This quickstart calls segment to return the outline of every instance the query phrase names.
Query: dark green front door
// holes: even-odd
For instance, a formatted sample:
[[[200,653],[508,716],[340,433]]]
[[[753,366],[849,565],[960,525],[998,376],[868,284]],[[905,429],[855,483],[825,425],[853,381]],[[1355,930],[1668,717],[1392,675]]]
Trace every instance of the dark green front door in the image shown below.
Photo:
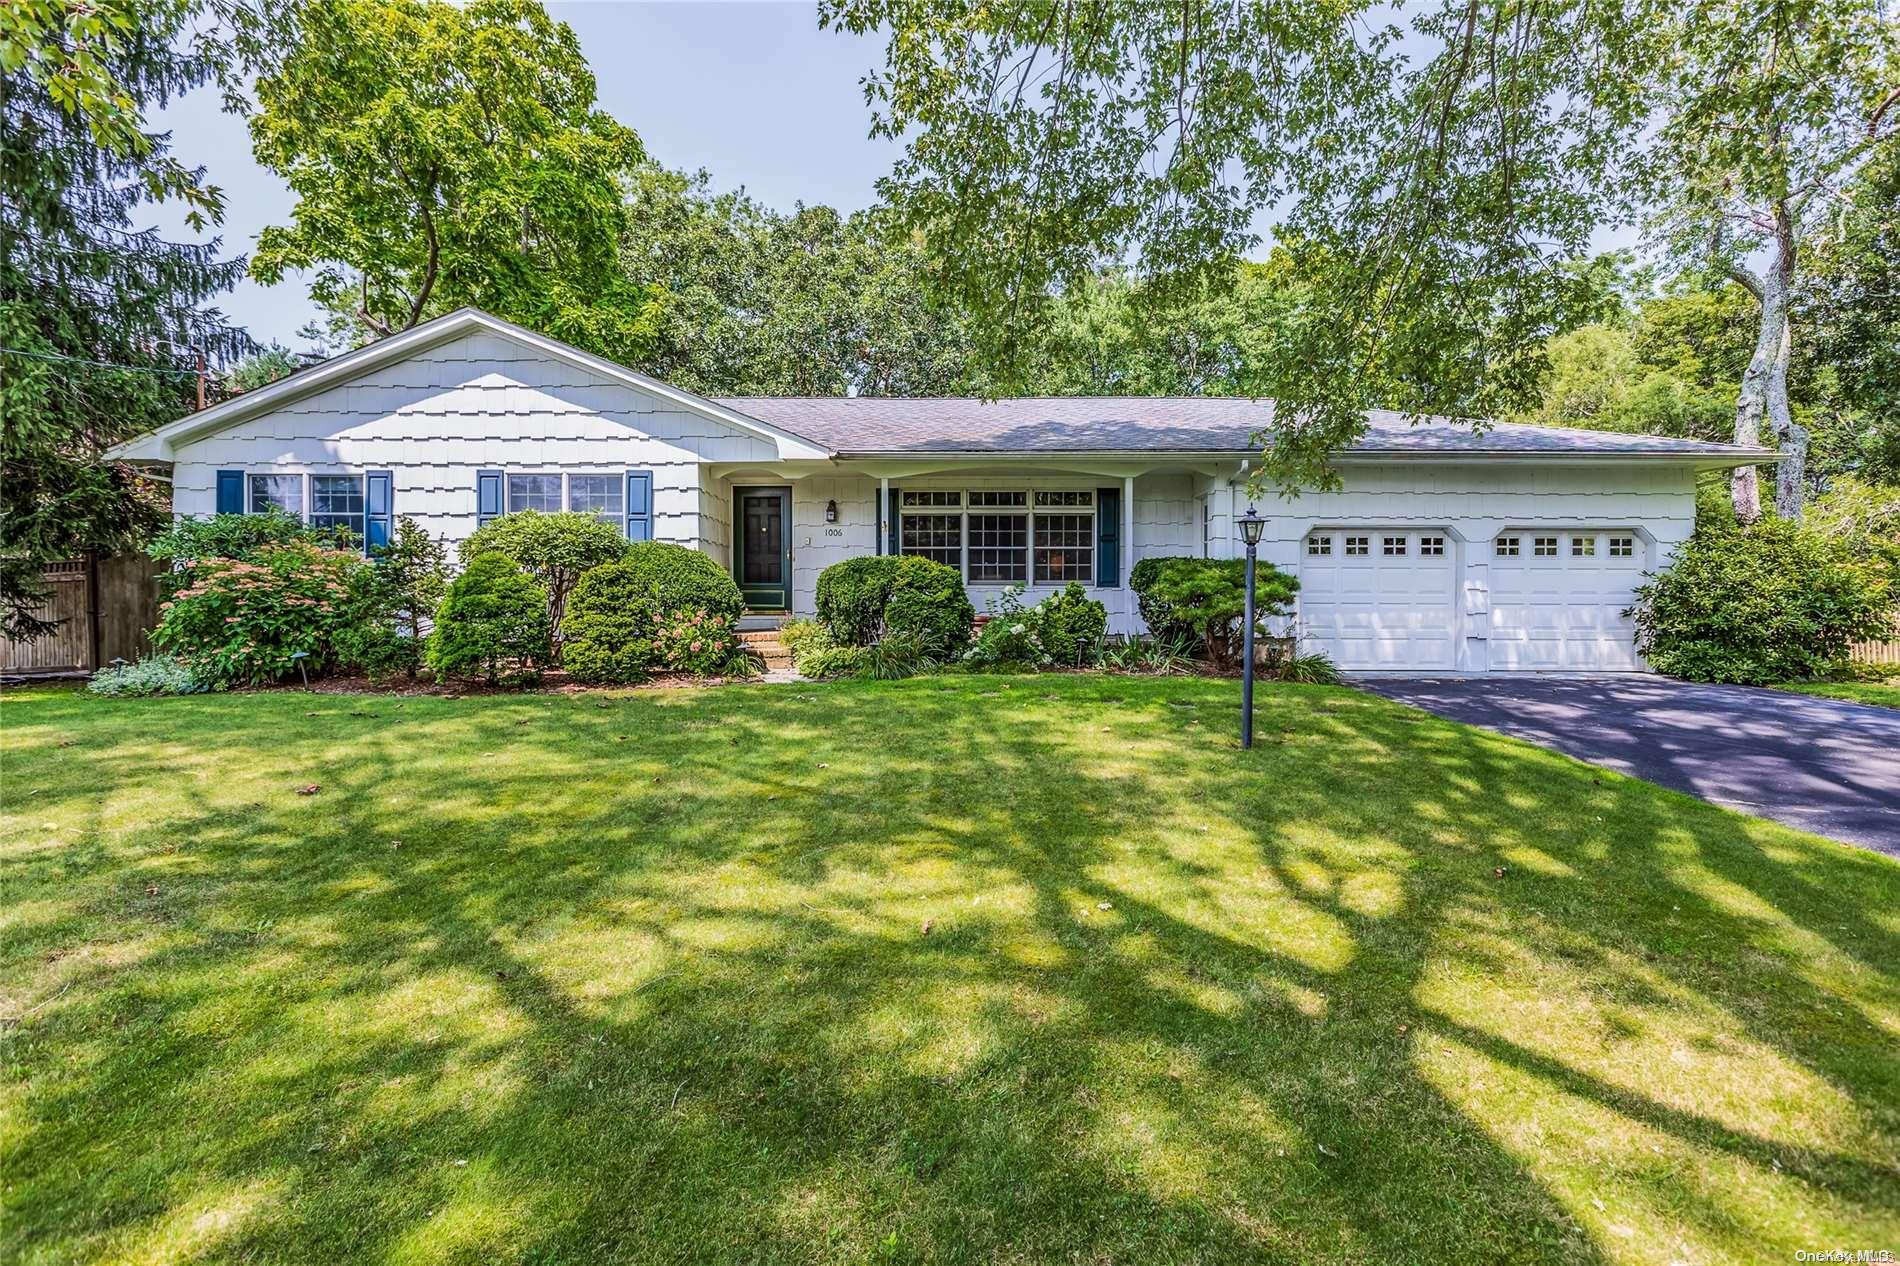
[[[786,488],[758,488],[744,487],[735,489],[733,571],[748,609],[779,611],[790,609],[791,559],[790,489]]]

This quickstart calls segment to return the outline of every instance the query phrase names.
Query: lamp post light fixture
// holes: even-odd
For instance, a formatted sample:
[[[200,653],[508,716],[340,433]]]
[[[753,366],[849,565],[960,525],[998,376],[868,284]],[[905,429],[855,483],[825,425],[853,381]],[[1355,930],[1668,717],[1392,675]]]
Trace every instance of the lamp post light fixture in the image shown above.
[[[1253,746],[1253,692],[1255,672],[1255,582],[1257,547],[1263,535],[1265,520],[1251,504],[1238,522],[1245,547],[1243,661],[1243,682],[1241,746],[1244,751]]]
[[[307,668],[304,661],[308,658],[308,652],[299,651],[292,654],[291,658],[298,668],[304,689],[308,690],[308,683]]]
[[[833,524],[837,522],[838,516],[838,510],[836,500],[831,498],[827,503],[825,510],[825,522],[828,524]]]

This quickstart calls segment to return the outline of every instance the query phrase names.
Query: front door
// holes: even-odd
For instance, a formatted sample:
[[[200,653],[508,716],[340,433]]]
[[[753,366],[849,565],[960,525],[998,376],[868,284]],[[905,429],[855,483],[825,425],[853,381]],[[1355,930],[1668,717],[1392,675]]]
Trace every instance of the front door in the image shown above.
[[[782,611],[790,609],[791,567],[790,496],[789,488],[739,488],[735,490],[733,570],[745,604],[752,610]]]

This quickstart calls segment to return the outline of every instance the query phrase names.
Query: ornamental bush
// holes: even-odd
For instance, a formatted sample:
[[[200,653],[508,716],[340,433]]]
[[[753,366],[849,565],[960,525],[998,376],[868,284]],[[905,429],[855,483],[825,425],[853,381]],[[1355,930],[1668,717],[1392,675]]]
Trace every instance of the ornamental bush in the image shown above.
[[[1880,559],[1857,556],[1851,544],[1787,519],[1768,518],[1746,528],[1699,531],[1678,551],[1669,567],[1639,588],[1633,608],[1638,648],[1657,671],[1692,680],[1766,685],[1821,676],[1846,655],[1850,642],[1887,636],[1896,599]]]
[[[1078,667],[1100,662],[1108,619],[1104,604],[1087,598],[1082,585],[1071,581],[1063,590],[1026,609],[1019,600],[1024,587],[1013,584],[985,608],[988,618],[963,657],[963,665],[973,669]]]
[[[660,615],[651,582],[642,578],[629,561],[623,560],[588,570],[577,582],[568,603],[563,666],[579,680],[601,683],[625,683],[646,680],[659,665],[660,657],[654,639]]]
[[[371,558],[370,565],[356,575],[351,598],[351,623],[338,638],[338,655],[343,666],[361,671],[377,681],[400,673],[413,677],[423,661],[429,625],[446,589],[449,578],[444,545],[411,518],[398,517],[390,543]]]
[[[957,569],[916,556],[874,556],[847,560],[824,569],[816,583],[817,618],[838,646],[870,646],[890,635],[909,637],[930,657],[941,661],[959,655],[967,644],[975,613]]]
[[[577,512],[542,513],[530,510],[507,514],[488,521],[460,545],[460,555],[465,564],[481,554],[502,553],[528,572],[542,587],[546,595],[548,623],[553,644],[558,647],[562,639],[565,610],[571,590],[587,570],[625,557],[629,544],[619,527],[594,515]]]
[[[640,542],[626,548],[625,559],[637,581],[651,589],[661,611],[680,611],[694,607],[736,622],[743,609],[742,597],[736,583],[728,572],[702,553],[676,544],[661,542]]]
[[[305,539],[257,547],[249,559],[204,558],[192,565],[187,583],[165,602],[152,639],[156,646],[186,661],[198,676],[213,687],[277,681],[297,670],[296,654],[303,653],[302,667],[313,676],[336,665],[338,638],[353,620],[351,597],[359,575],[368,564],[359,554],[325,548]]]
[[[254,514],[219,514],[203,518],[186,516],[153,538],[146,546],[146,555],[170,568],[159,580],[168,595],[190,585],[194,567],[202,561],[214,559],[252,560],[261,549],[300,541],[339,547],[338,532],[318,533],[307,527],[300,518],[273,506],[266,512]]]
[[[825,568],[816,581],[815,599],[817,618],[837,646],[865,646],[876,640],[882,631],[885,606],[899,561],[897,555],[855,557]]]
[[[1152,588],[1164,565],[1174,562],[1197,562],[1202,560],[1185,556],[1159,556],[1140,559],[1129,571],[1129,586],[1136,596],[1138,611],[1153,636],[1164,641],[1174,641],[1195,631],[1187,624],[1174,618],[1172,607],[1154,596]]]
[[[453,583],[436,615],[435,628],[429,639],[428,661],[439,675],[480,671],[491,684],[497,681],[504,666],[512,665],[524,675],[547,661],[552,652],[546,589],[505,554],[493,552],[474,556]]]
[[[1197,635],[1212,662],[1219,668],[1231,667],[1241,658],[1244,633],[1245,564],[1243,559],[1196,559],[1174,558],[1163,561],[1149,582],[1148,595],[1169,627],[1180,626]],[[1298,580],[1265,562],[1258,562],[1255,579],[1255,607],[1257,620],[1290,614]]]

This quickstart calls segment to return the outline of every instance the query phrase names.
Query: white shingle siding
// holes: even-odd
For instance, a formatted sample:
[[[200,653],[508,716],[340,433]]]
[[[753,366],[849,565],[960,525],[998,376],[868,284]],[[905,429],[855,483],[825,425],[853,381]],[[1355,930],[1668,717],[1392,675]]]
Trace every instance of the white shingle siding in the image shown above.
[[[202,516],[215,512],[215,482],[218,469],[320,473],[389,469],[394,472],[395,510],[453,543],[474,531],[477,470],[568,472],[651,470],[654,478],[655,537],[718,553],[725,546],[727,511],[721,511],[705,493],[700,464],[711,461],[772,461],[779,455],[773,442],[494,335],[479,332],[457,338],[184,446],[174,465],[174,511]]]

